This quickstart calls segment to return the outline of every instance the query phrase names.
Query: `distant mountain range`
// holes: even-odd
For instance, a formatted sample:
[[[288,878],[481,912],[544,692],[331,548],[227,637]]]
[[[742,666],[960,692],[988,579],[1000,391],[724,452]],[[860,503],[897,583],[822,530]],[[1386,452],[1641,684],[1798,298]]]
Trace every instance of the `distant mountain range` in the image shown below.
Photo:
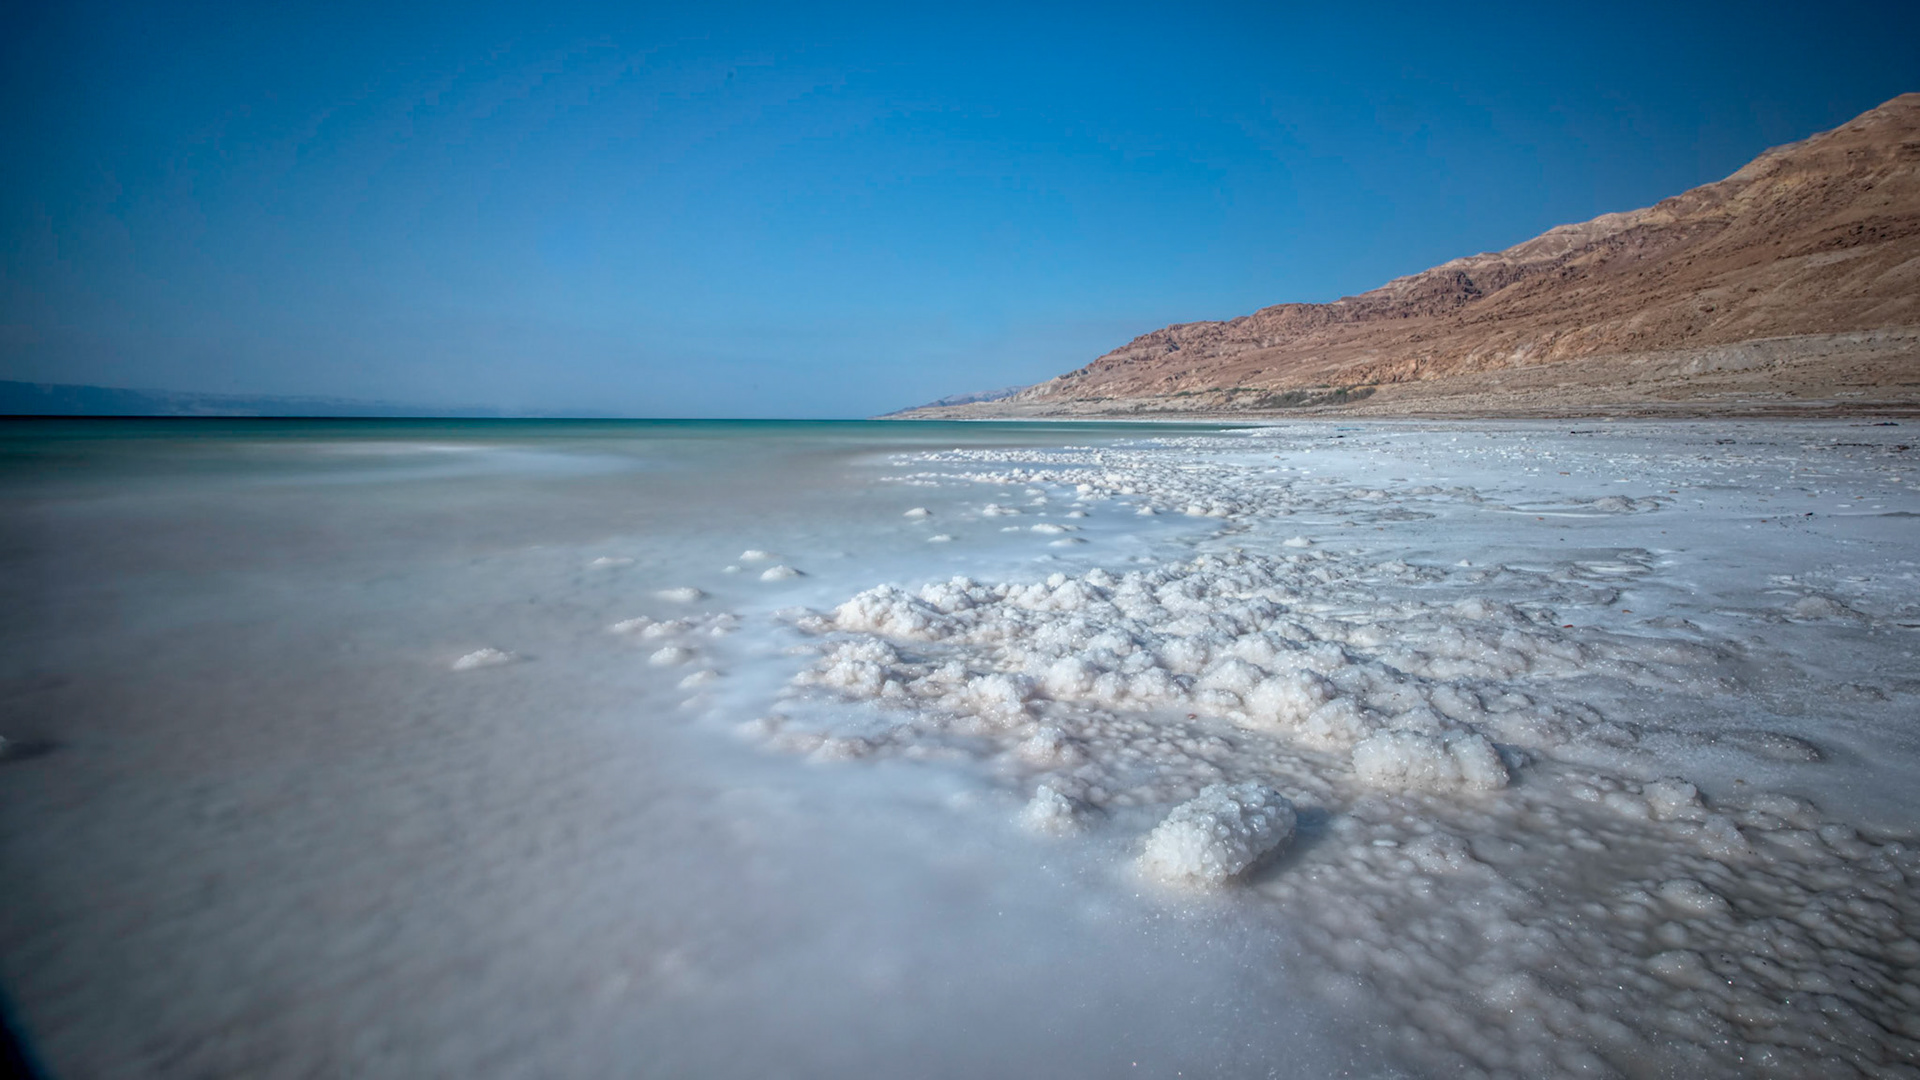
[[[1024,385],[1008,387],[996,390],[946,396],[928,404],[885,414],[887,416],[898,416],[921,409],[947,408],[966,405],[987,403],[1004,400],[1028,388]]]
[[[533,415],[479,407],[429,407],[409,404],[320,397],[228,395],[0,380],[0,415],[21,416],[246,417],[448,417],[495,418]]]
[[[1504,251],[1462,258],[1328,304],[1284,303],[1230,321],[1177,324],[1141,336],[1083,367],[1003,398],[964,403],[951,398],[906,416],[1045,416],[1177,413],[1509,414],[1810,411],[1836,409],[1920,410],[1920,94],[1905,94],[1832,131],[1767,151],[1733,175],[1644,208],[1559,227]]]

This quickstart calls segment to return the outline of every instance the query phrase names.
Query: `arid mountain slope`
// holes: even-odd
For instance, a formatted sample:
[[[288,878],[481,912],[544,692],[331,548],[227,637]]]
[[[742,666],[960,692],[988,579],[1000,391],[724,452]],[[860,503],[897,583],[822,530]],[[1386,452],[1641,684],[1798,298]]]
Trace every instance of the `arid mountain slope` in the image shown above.
[[[1333,406],[1349,412],[1551,412],[1693,403],[1705,410],[1844,404],[1920,405],[1920,95],[1907,93],[1832,131],[1768,151],[1731,176],[1641,209],[1563,226],[1504,251],[1463,258],[1329,304],[1280,304],[1231,321],[1179,324],[1148,333],[1081,368],[986,408],[999,415],[1224,411]]]

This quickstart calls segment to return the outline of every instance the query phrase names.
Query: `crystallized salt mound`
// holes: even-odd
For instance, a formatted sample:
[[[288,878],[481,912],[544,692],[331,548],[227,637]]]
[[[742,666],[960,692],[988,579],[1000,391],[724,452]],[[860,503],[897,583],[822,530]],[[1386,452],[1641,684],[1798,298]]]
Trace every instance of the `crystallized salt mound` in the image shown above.
[[[515,659],[513,654],[492,648],[484,648],[466,654],[453,661],[451,666],[453,671],[464,671],[510,663]]]
[[[760,580],[768,582],[786,580],[801,576],[801,572],[791,566],[779,565],[765,570],[760,576]]]
[[[1493,745],[1481,734],[1456,731],[1437,736],[1407,731],[1388,731],[1362,741],[1353,747],[1352,760],[1357,774],[1365,781],[1381,786],[1403,788],[1493,790],[1505,787],[1510,776]]]
[[[772,553],[758,549],[749,549],[742,552],[739,557],[742,562],[772,561],[775,557]]]
[[[649,663],[658,666],[671,666],[685,663],[691,660],[695,655],[692,650],[679,646],[669,646],[658,650],[649,656]]]
[[[690,603],[702,599],[706,594],[697,588],[689,587],[679,587],[659,591],[657,595],[662,599],[679,603]]]
[[[1295,536],[1283,541],[1283,546],[1291,548],[1306,548],[1312,546],[1312,541],[1304,536]]]
[[[1084,817],[1091,811],[1088,806],[1061,793],[1051,786],[1043,784],[1038,787],[1034,796],[1025,806],[1019,816],[1020,824],[1030,831],[1045,835],[1066,835],[1079,831],[1083,826]]]
[[[1138,865],[1149,874],[1169,882],[1192,885],[1218,885],[1241,873],[1291,840],[1297,820],[1293,805],[1275,790],[1258,783],[1210,785],[1194,798],[1174,808],[1148,836]]]
[[[904,512],[903,516],[909,518],[925,518],[931,516],[931,511],[924,507],[915,507]]]
[[[1789,612],[1794,618],[1807,620],[1822,619],[1858,619],[1863,617],[1860,612],[1832,598],[1815,594],[1801,598],[1789,608]]]
[[[948,534],[938,534],[928,538],[928,542],[933,543],[944,543],[953,541],[953,537]]]
[[[1589,504],[1593,509],[1607,513],[1624,514],[1645,512],[1659,509],[1660,501],[1654,498],[1636,499],[1615,495],[1603,497]]]

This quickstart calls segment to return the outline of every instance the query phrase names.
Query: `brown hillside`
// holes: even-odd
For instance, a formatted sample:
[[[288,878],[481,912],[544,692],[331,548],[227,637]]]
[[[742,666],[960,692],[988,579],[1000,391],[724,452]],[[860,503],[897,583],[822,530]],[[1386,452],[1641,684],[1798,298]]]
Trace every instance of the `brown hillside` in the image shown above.
[[[1029,388],[995,410],[1015,413],[1267,410],[1306,405],[1369,412],[1579,411],[1584,407],[1688,402],[1736,407],[1767,402],[1920,404],[1920,95],[1907,93],[1832,131],[1768,151],[1731,176],[1641,209],[1562,226],[1504,251],[1463,258],[1329,304],[1280,304],[1231,321],[1179,324],[1148,333],[1069,374]]]

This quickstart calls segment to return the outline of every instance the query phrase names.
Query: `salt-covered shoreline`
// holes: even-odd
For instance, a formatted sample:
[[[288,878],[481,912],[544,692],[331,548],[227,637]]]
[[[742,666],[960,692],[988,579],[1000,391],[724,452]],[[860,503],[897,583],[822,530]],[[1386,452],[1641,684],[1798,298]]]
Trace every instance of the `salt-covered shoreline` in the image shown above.
[[[748,734],[775,749],[832,762],[901,756],[981,770],[1027,800],[1017,820],[1049,837],[1095,830],[1134,836],[1144,874],[1186,888],[1241,883],[1243,917],[1286,924],[1315,958],[1299,972],[1331,995],[1388,1007],[1395,1040],[1415,1068],[1497,1074],[1904,1075],[1920,1061],[1920,903],[1910,883],[1920,864],[1907,803],[1866,829],[1819,804],[1860,780],[1849,764],[1829,764],[1817,714],[1791,732],[1741,714],[1776,710],[1778,689],[1753,668],[1795,663],[1808,683],[1834,677],[1833,654],[1791,654],[1766,629],[1829,627],[1872,678],[1841,682],[1849,694],[1913,707],[1911,632],[1920,608],[1913,534],[1897,530],[1842,537],[1856,563],[1793,543],[1738,549],[1724,532],[1729,491],[1754,505],[1825,495],[1817,512],[1784,507],[1756,523],[1790,529],[1838,512],[1892,522],[1914,512],[1906,448],[1875,428],[1814,427],[1763,452],[1717,449],[1783,429],[1728,429],[1692,453],[1592,453],[1655,433],[1357,429],[1329,463],[1328,431],[1305,426],[1126,450],[972,451],[917,455],[910,482],[979,486],[974,521],[1034,520],[1031,531],[1074,529],[1063,517],[1177,514],[1224,523],[1195,558],[988,582],[965,578],[869,588],[828,610],[787,615],[819,655]],[[1451,535],[1440,521],[1510,515],[1557,547],[1549,522],[1578,524],[1578,549],[1486,554],[1482,531]],[[1685,554],[1743,562],[1746,611],[1694,603]],[[1393,472],[1477,473],[1474,484],[1370,480],[1354,452],[1364,441],[1392,456]],[[1266,857],[1293,835],[1296,803],[1311,821],[1311,849],[1279,861]],[[1554,463],[1629,477],[1535,479]],[[1281,805],[1285,828],[1252,823],[1244,806]],[[1773,772],[1784,791],[1725,772]],[[1889,748],[1911,753],[1911,732],[1887,732]],[[1464,438],[1481,463],[1448,452]]]
[[[1450,423],[1280,424],[1245,430],[887,425],[355,431],[320,427],[174,445],[98,432],[59,446],[67,471],[6,476],[20,514],[1,528],[18,602],[0,619],[12,659],[0,767],[1,960],[23,1028],[59,1075],[611,1075],[644,1067],[668,1075],[1389,1075],[1910,1075],[1915,1062],[1919,730],[1920,541],[1911,428],[1851,423]]]

